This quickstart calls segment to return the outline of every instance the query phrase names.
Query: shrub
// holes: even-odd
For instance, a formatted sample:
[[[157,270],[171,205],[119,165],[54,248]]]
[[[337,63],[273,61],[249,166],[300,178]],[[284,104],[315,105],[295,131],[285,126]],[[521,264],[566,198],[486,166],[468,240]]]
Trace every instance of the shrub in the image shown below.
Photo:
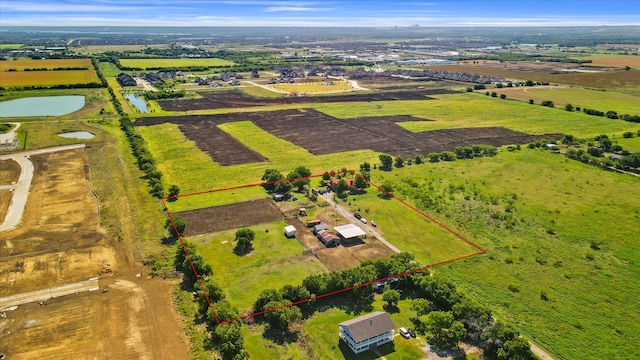
[[[550,107],[554,107],[554,103],[552,101],[548,100],[543,100],[545,101],[542,101],[541,105],[543,106]]]

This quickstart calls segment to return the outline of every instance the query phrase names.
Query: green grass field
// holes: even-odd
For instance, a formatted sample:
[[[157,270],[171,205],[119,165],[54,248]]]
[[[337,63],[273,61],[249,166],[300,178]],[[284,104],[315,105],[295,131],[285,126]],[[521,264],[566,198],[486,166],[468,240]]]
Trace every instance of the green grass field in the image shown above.
[[[215,58],[208,58],[194,59],[190,58],[178,59],[161,59],[150,58],[146,59],[120,59],[120,64],[125,67],[138,68],[144,69],[151,68],[175,68],[195,66],[232,66],[236,63],[227,60]]]
[[[282,230],[287,224],[284,220],[270,223],[251,227],[256,233],[253,251],[246,256],[239,256],[233,253],[235,230],[226,231],[214,234],[195,237],[188,240],[196,245],[198,252],[213,269],[212,278],[224,291],[230,302],[242,311],[249,311],[261,292],[267,289],[278,289],[287,284],[298,285],[308,276],[328,271],[312,254],[302,255],[304,248],[297,239],[285,239]],[[269,232],[264,231],[269,228]]]
[[[156,157],[159,169],[164,173],[163,181],[167,184],[177,184],[183,193],[188,193],[248,184],[259,183],[266,169],[275,168],[286,174],[300,164],[306,166],[315,174],[333,169],[329,166],[335,165],[335,171],[344,167],[355,169],[364,161],[372,161],[378,157],[373,151],[365,150],[315,156],[304,149],[270,134],[248,121],[223,124],[219,127],[270,160],[265,162],[228,166],[221,166],[213,162],[209,156],[198,149],[193,141],[187,140],[175,124],[166,124],[137,128],[148,143],[149,148]],[[206,196],[197,198],[197,203],[189,204],[195,208],[209,206]],[[179,201],[173,205],[176,211],[191,209]]]
[[[570,113],[561,109],[532,105],[518,101],[504,100],[483,96],[482,94],[466,94],[434,95],[439,100],[421,101],[397,101],[366,103],[351,103],[347,105],[338,103],[313,105],[313,107],[332,116],[340,118],[348,118],[366,116],[385,116],[407,114],[436,121],[404,122],[398,124],[408,130],[416,132],[441,129],[473,127],[482,127],[499,126],[532,134],[566,133],[581,137],[591,137],[599,134],[616,132],[633,131],[638,125],[620,120],[614,121],[581,113]]]
[[[609,92],[579,88],[555,87],[541,87],[525,88],[519,87],[517,88],[510,88],[494,89],[499,94],[506,94],[508,98],[516,99],[526,101],[532,99],[538,104],[545,100],[549,100],[553,101],[556,107],[562,107],[566,104],[571,104],[576,107],[596,109],[605,112],[611,110],[616,111],[620,114],[640,114],[640,96],[622,93]]]
[[[405,196],[414,198],[419,194],[432,194],[433,204],[425,210],[431,211],[446,224],[475,240],[489,253],[436,269],[451,278],[465,291],[532,338],[563,358],[608,359],[637,358],[640,354],[635,344],[640,343],[640,315],[637,311],[640,288],[633,285],[640,276],[640,269],[635,265],[640,258],[640,247],[637,242],[637,224],[640,218],[640,188],[637,177],[605,171],[545,151],[525,149],[515,152],[501,152],[497,157],[407,167],[390,173],[374,172],[373,181],[391,181]],[[404,179],[409,179],[418,186],[403,184]],[[548,302],[541,299],[541,291],[548,297]]]

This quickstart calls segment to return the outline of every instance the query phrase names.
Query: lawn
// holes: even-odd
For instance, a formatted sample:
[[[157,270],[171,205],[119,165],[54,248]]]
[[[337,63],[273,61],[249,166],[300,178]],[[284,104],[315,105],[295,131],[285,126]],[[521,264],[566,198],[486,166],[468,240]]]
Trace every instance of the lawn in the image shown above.
[[[351,301],[343,295],[333,299],[333,306],[329,306],[327,310],[317,313],[302,322],[302,328],[297,342],[280,345],[262,337],[263,326],[253,325],[249,326],[245,334],[245,346],[251,359],[273,359],[277,358],[339,360],[372,360],[378,358],[373,352],[368,351],[355,356],[345,345],[339,346],[338,335],[338,324],[373,311],[385,311],[380,295],[376,295],[372,310],[361,313],[351,313],[338,303]],[[426,343],[421,339],[407,339],[397,336],[395,340],[395,346],[387,345],[380,347],[380,351],[388,360],[402,360],[421,359],[425,356],[421,348]],[[399,302],[397,310],[390,311],[390,316],[396,327],[396,332],[399,327],[411,327],[410,318],[416,315],[410,308],[411,301],[406,299]]]
[[[580,88],[558,87],[518,87],[516,88],[510,88],[494,89],[499,94],[506,94],[508,98],[521,100],[527,102],[532,99],[538,104],[545,100],[549,100],[553,101],[556,107],[564,107],[565,104],[570,104],[576,107],[595,109],[605,112],[611,110],[616,111],[620,114],[636,114],[640,115],[640,96],[622,93],[608,91],[606,92]]]
[[[190,58],[180,59],[164,59],[148,58],[146,59],[120,59],[120,64],[124,67],[145,69],[152,68],[177,68],[195,66],[209,67],[230,66],[236,65],[234,62],[222,59],[214,58],[206,58],[194,59]]]
[[[287,224],[284,220],[271,223],[250,227],[256,234],[254,249],[250,254],[243,256],[236,255],[233,251],[235,229],[208,235],[193,237],[188,240],[196,245],[198,252],[213,269],[212,278],[224,291],[229,301],[243,312],[250,312],[252,306],[262,291],[266,289],[278,289],[287,284],[299,285],[303,279],[311,275],[328,271],[313,255],[301,255],[305,247],[295,239],[285,239],[282,230]],[[269,232],[264,231],[269,228]]]
[[[497,315],[518,327],[525,334],[563,358],[602,359],[640,358],[640,352],[634,344],[640,343],[639,287],[633,286],[640,277],[640,247],[637,241],[637,225],[640,218],[640,188],[636,177],[606,171],[541,150],[524,149],[516,152],[500,152],[497,157],[407,167],[389,172],[373,172],[373,181],[389,181],[397,188],[396,193],[414,199],[427,193],[432,200],[421,205],[427,211],[433,211],[438,219],[466,234],[488,250],[487,254],[437,268],[439,272],[452,279],[475,299],[492,308]],[[404,181],[418,183],[416,187]]]
[[[428,101],[396,101],[368,103],[351,103],[347,106],[339,103],[327,104],[318,104],[313,107],[329,115],[341,118],[347,118],[369,116],[384,116],[408,114],[435,121],[405,122],[397,123],[410,131],[417,132],[441,129],[500,126],[514,130],[532,134],[566,133],[581,137],[591,137],[599,134],[615,132],[633,131],[637,128],[636,124],[620,120],[614,121],[605,118],[587,115],[583,113],[572,113],[556,108],[551,108],[510,100],[489,97],[475,93],[465,93],[463,94],[439,95],[431,96],[439,99]]]

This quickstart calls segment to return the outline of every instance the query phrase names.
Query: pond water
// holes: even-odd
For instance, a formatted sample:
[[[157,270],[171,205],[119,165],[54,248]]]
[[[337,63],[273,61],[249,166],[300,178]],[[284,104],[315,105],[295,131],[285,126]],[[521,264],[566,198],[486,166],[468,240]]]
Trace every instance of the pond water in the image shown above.
[[[9,100],[0,102],[0,117],[18,117],[41,116],[59,116],[69,114],[79,110],[83,108],[85,104],[85,97],[80,95],[72,95],[70,96],[59,96],[31,97]]]
[[[144,100],[133,94],[125,94],[126,99],[132,103],[141,113],[148,113],[149,111]]]
[[[66,138],[81,139],[90,139],[94,137],[95,137],[95,135],[89,132],[83,131],[77,131],[75,132],[71,132],[61,133],[57,135],[60,137]]]

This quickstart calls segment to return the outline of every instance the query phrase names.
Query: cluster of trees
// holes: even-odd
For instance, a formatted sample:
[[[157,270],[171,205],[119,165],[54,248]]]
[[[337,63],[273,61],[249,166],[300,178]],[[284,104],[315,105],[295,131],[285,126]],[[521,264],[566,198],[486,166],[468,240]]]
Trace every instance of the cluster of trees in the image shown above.
[[[606,117],[610,119],[621,119],[625,121],[634,122],[640,122],[640,116],[636,115],[625,114],[619,115],[616,111],[610,110],[606,112],[594,109],[586,108],[575,107],[569,103],[564,106],[564,110],[569,112],[576,111],[581,111],[586,114],[589,115],[602,117]]]
[[[161,180],[162,174],[158,169],[152,155],[147,146],[146,142],[139,133],[135,130],[134,124],[126,114],[120,117],[120,127],[126,135],[133,153],[136,158],[139,169],[143,171],[152,195],[158,198],[164,197],[164,188]]]
[[[455,148],[454,152],[448,152],[448,151],[437,153],[430,153],[428,157],[429,162],[435,163],[441,161],[453,161],[457,159],[471,159],[477,157],[494,157],[497,153],[497,148],[493,146],[489,145],[474,145],[470,147],[463,146]]]
[[[234,252],[238,255],[243,255],[247,254],[253,250],[253,245],[252,243],[255,238],[255,232],[248,228],[242,228],[235,233],[236,246],[234,248]]]
[[[293,303],[304,301],[300,305],[310,317],[316,310],[325,309],[315,296],[352,287],[348,293],[336,295],[350,297],[348,303],[357,303],[360,307],[365,308],[372,303],[375,291],[371,281],[399,274],[409,274],[396,278],[397,289],[385,288],[382,296],[387,306],[396,306],[401,297],[399,289],[403,289],[406,296],[413,297],[412,307],[418,315],[412,320],[417,331],[427,335],[427,339],[433,344],[443,348],[455,347],[460,341],[467,340],[480,345],[488,356],[500,359],[534,359],[527,341],[514,329],[494,319],[490,310],[464,294],[451,282],[436,274],[431,274],[427,271],[411,272],[419,267],[410,254],[400,253],[390,258],[364,261],[359,267],[340,272],[314,275],[305,278],[299,286],[288,285],[278,290],[271,289],[263,291],[254,305],[253,311],[262,312],[277,308],[260,316],[258,320],[267,322],[269,326],[281,330],[287,330],[291,323],[301,318],[300,309],[289,306]]]
[[[145,91],[143,95],[147,100],[158,100],[163,99],[182,98],[186,95],[186,91],[183,89],[176,91],[165,91],[167,90],[159,91]]]
[[[267,192],[271,193],[288,194],[294,187],[300,192],[304,191],[304,187],[310,184],[309,176],[311,176],[311,170],[303,166],[298,166],[293,171],[289,172],[286,178],[284,176],[281,172],[275,169],[267,169],[261,179],[264,181],[263,186]],[[284,180],[288,178],[288,182]]]

